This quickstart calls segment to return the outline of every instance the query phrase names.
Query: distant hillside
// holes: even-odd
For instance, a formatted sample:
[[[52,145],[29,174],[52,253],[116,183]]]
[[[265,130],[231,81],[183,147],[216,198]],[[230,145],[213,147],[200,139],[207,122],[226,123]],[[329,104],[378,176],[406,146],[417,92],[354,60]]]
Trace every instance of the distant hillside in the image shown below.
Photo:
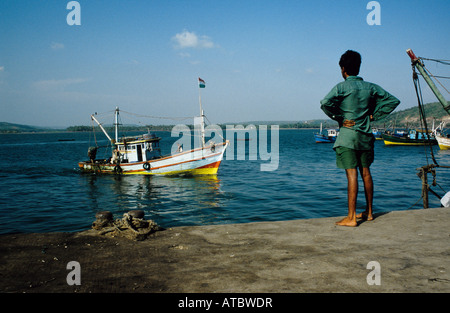
[[[420,126],[420,116],[418,106],[416,106],[411,108],[399,111],[395,111],[383,120],[375,124],[380,127],[385,126],[387,127],[391,125],[394,125],[398,127],[404,127],[408,126],[413,127]],[[438,102],[426,104],[424,106],[425,114],[429,127],[433,126],[432,125],[433,119],[435,119],[437,123],[441,122],[443,119],[450,120],[450,116],[443,108],[442,104]]]
[[[323,124],[323,127],[337,127],[337,122],[329,119],[315,119],[317,120],[297,121],[250,121],[246,122],[232,123],[221,124],[218,126],[226,127],[226,125],[241,125],[245,126],[250,125],[254,125],[258,127],[260,125],[279,125],[280,128],[319,128],[321,123]]]
[[[399,111],[395,111],[379,122],[374,123],[375,127],[383,128],[396,126],[397,127],[416,127],[420,126],[420,118],[418,106]],[[247,125],[251,124],[256,125],[278,125],[282,128],[319,128],[322,122],[323,128],[331,128],[338,127],[338,123],[330,119],[315,119],[317,120],[297,121],[264,121],[244,122],[239,124]],[[437,120],[435,126],[444,119],[450,121],[450,117],[439,102],[424,104],[425,113],[429,127],[432,126],[433,119]]]
[[[0,122],[0,133],[12,133],[33,132],[41,132],[48,131],[48,129],[40,127],[31,126],[4,122]]]
[[[399,111],[395,111],[382,121],[375,123],[375,127],[383,128],[392,127],[416,127],[420,126],[420,117],[418,107],[416,106],[411,108]],[[315,119],[317,120],[297,121],[259,121],[219,124],[225,130],[227,125],[242,125],[244,126],[252,124],[256,126],[261,125],[279,125],[280,128],[319,128],[322,122],[323,128],[333,128],[338,126],[336,122],[330,119]],[[4,122],[0,122],[0,133],[9,133],[61,131],[91,131],[93,126],[71,126],[65,129],[55,129],[10,123]],[[433,103],[425,104],[424,106],[428,124],[430,128],[434,118],[436,121],[436,125],[444,119],[450,122],[450,116],[438,101]],[[165,130],[170,131],[174,125],[149,125],[145,126],[129,125],[123,125],[121,128],[122,131],[131,131],[140,130],[144,131],[151,130]],[[108,131],[112,131],[114,127],[105,127]]]

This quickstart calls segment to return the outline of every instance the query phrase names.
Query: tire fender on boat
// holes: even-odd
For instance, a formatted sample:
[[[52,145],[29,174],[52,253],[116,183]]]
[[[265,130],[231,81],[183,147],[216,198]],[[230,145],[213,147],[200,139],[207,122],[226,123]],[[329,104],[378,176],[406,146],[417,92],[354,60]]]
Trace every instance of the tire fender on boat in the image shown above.
[[[121,169],[120,165],[116,165],[114,168],[114,173],[118,174],[122,173],[122,167]]]
[[[146,170],[150,170],[151,166],[150,163],[147,162],[143,164],[143,168]]]

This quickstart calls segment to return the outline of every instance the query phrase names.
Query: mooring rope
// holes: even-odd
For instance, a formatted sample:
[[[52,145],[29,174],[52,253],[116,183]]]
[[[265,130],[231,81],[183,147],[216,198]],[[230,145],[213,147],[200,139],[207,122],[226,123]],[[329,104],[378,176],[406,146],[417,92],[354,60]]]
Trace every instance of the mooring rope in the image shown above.
[[[112,234],[123,236],[135,240],[142,240],[152,233],[161,229],[154,221],[135,216],[129,212],[124,214],[122,218],[120,219],[113,220],[113,217],[111,213],[107,211],[103,212],[99,212],[96,217],[97,219],[92,223],[92,228],[97,231],[99,235]]]

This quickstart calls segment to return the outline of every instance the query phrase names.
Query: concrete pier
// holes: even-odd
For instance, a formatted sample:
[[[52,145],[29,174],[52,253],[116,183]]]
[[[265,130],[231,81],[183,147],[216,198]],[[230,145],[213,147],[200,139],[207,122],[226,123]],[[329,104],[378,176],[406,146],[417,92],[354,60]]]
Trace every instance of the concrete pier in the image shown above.
[[[341,217],[272,222],[191,227],[178,227],[156,232],[144,241],[134,241],[120,237],[113,238],[96,235],[93,230],[77,233],[18,234],[0,236],[0,292],[66,292],[201,293],[205,292],[226,293],[371,292],[450,292],[450,208],[438,208],[390,212],[376,215],[374,220],[362,222],[355,229],[334,225]],[[80,264],[80,285],[69,285],[67,279],[73,268],[66,266],[71,260]]]

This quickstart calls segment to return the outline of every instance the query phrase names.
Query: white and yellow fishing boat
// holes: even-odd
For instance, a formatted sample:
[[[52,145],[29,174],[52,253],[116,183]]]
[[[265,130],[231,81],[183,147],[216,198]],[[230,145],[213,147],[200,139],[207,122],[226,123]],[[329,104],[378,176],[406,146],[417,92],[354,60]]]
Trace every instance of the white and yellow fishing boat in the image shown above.
[[[93,115],[91,115],[92,120],[96,122],[109,140],[113,146],[112,156],[107,159],[96,159],[96,155],[98,147],[90,147],[88,153],[90,160],[77,163],[83,172],[88,172],[118,174],[168,175],[212,175],[217,174],[220,165],[229,142],[225,141],[220,143],[204,143],[204,131],[202,133],[202,143],[200,147],[186,151],[178,151],[170,155],[164,156],[161,153],[159,142],[161,138],[149,133],[138,136],[118,138],[118,122],[119,108],[115,109],[115,139],[112,139],[106,131]],[[203,126],[200,130],[204,130]]]
[[[436,138],[438,142],[439,148],[442,150],[450,150],[450,138],[448,134],[447,137],[441,136],[442,135],[437,135]]]
[[[434,131],[435,137],[441,150],[450,150],[450,134],[445,134],[443,131],[445,124],[445,122],[442,122]]]
[[[177,149],[169,155],[163,156],[159,145],[161,138],[157,137],[153,134],[149,133],[138,136],[119,138],[119,108],[115,109],[115,137],[113,140],[101,124],[95,117],[95,114],[91,115],[91,119],[96,122],[111,143],[112,149],[112,154],[110,158],[106,159],[97,159],[96,157],[98,146],[89,148],[88,153],[89,160],[78,163],[80,169],[84,172],[119,174],[163,175],[216,175],[220,166],[225,151],[230,141],[225,141],[218,143],[210,141],[205,144],[205,132],[204,113],[202,109],[201,98],[200,96],[200,132],[201,140],[199,147],[185,151],[181,149]],[[199,78],[199,88],[205,88],[204,81]]]

